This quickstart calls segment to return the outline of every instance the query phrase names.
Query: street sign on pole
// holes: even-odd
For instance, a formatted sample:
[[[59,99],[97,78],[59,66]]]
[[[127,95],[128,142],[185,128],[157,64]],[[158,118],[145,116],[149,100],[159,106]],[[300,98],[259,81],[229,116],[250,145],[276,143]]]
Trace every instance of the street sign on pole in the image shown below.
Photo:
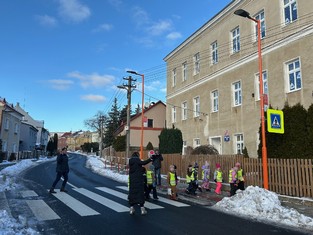
[[[284,120],[283,111],[279,110],[268,109],[267,112],[267,120],[268,132],[275,133],[283,134],[284,132]]]

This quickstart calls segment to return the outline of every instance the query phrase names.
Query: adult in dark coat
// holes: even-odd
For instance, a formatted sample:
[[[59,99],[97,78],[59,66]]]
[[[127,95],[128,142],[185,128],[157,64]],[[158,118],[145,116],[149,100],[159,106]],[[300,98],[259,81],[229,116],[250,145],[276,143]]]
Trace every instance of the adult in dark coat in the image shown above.
[[[64,147],[59,155],[58,154],[57,161],[56,171],[57,173],[56,178],[52,185],[52,186],[49,192],[52,193],[56,193],[56,191],[54,189],[57,183],[58,183],[62,176],[63,176],[63,182],[60,191],[63,192],[67,192],[67,190],[65,188],[66,184],[68,180],[68,176],[69,170],[68,160],[67,149],[65,148]]]
[[[128,197],[130,206],[130,214],[134,214],[135,212],[134,205],[139,204],[141,208],[141,214],[145,214],[147,213],[144,207],[145,197],[144,191],[145,183],[144,185],[145,179],[143,165],[145,165],[152,161],[152,157],[144,161],[141,161],[139,157],[139,153],[138,152],[134,152],[129,160],[129,193]]]
[[[163,160],[163,156],[157,151],[155,151],[155,156],[154,154],[152,165],[153,163],[154,168],[154,172],[155,180],[156,184],[160,186],[161,184],[161,163]]]

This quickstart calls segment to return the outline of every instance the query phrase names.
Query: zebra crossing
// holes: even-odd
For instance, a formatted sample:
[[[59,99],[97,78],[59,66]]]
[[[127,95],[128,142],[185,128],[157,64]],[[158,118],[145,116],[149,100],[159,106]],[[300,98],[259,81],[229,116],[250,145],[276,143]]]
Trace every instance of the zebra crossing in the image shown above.
[[[96,202],[109,209],[119,213],[129,212],[129,207],[127,206],[128,196],[128,187],[124,186],[116,186],[117,190],[105,187],[95,187],[95,192],[89,190],[84,188],[79,188],[74,186],[73,190],[86,198],[90,199]],[[30,190],[20,191],[21,196],[26,199],[25,200],[28,206],[38,221],[57,220],[62,218],[42,199],[36,199],[40,196],[34,191]],[[68,207],[77,214],[82,217],[87,216],[97,216],[101,214],[98,210],[100,210],[98,206],[96,209],[92,208],[84,203],[75,198],[72,194],[59,192],[51,195],[55,198],[61,202]],[[167,199],[163,197],[159,197],[159,200],[154,202],[146,202],[145,205],[146,208],[151,210],[160,209],[164,209],[168,206],[181,207],[187,207],[191,205],[180,202]],[[116,199],[121,199],[126,202],[123,204],[119,202],[122,200],[115,201],[103,195],[103,193],[113,196]],[[100,193],[95,193],[98,191]]]

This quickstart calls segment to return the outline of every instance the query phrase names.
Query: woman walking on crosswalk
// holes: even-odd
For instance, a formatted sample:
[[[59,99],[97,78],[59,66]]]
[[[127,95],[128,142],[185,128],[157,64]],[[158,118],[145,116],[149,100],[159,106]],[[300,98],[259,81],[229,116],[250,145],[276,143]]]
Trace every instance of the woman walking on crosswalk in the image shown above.
[[[142,161],[140,160],[138,152],[134,152],[129,160],[129,193],[128,197],[130,206],[130,214],[135,214],[135,209],[134,207],[136,204],[141,206],[141,215],[145,215],[147,212],[144,206],[145,198],[144,190],[145,184],[145,178],[143,169],[143,165],[145,165],[152,161],[153,156],[154,152],[150,151],[149,154],[149,159]]]

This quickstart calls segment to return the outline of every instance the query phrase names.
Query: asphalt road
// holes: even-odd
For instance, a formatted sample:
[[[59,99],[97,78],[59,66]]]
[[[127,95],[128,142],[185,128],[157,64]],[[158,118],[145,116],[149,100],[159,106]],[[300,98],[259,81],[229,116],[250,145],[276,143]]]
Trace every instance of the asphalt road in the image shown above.
[[[24,186],[15,191],[5,192],[13,216],[18,218],[18,214],[25,217],[30,225],[37,228],[41,234],[55,235],[60,234],[88,234],[92,235],[103,234],[159,234],[206,234],[223,235],[227,234],[254,235],[274,235],[303,234],[301,232],[272,225],[256,222],[225,214],[212,210],[207,206],[197,205],[182,201],[179,205],[169,204],[167,200],[153,201],[145,205],[150,207],[146,216],[140,215],[138,207],[135,215],[129,215],[128,208],[126,185],[95,174],[85,167],[86,158],[78,154],[70,154],[70,167],[68,193],[58,192],[62,182],[59,182],[56,195],[49,194],[48,191],[55,177],[56,162],[44,162],[22,173],[18,179]]]

